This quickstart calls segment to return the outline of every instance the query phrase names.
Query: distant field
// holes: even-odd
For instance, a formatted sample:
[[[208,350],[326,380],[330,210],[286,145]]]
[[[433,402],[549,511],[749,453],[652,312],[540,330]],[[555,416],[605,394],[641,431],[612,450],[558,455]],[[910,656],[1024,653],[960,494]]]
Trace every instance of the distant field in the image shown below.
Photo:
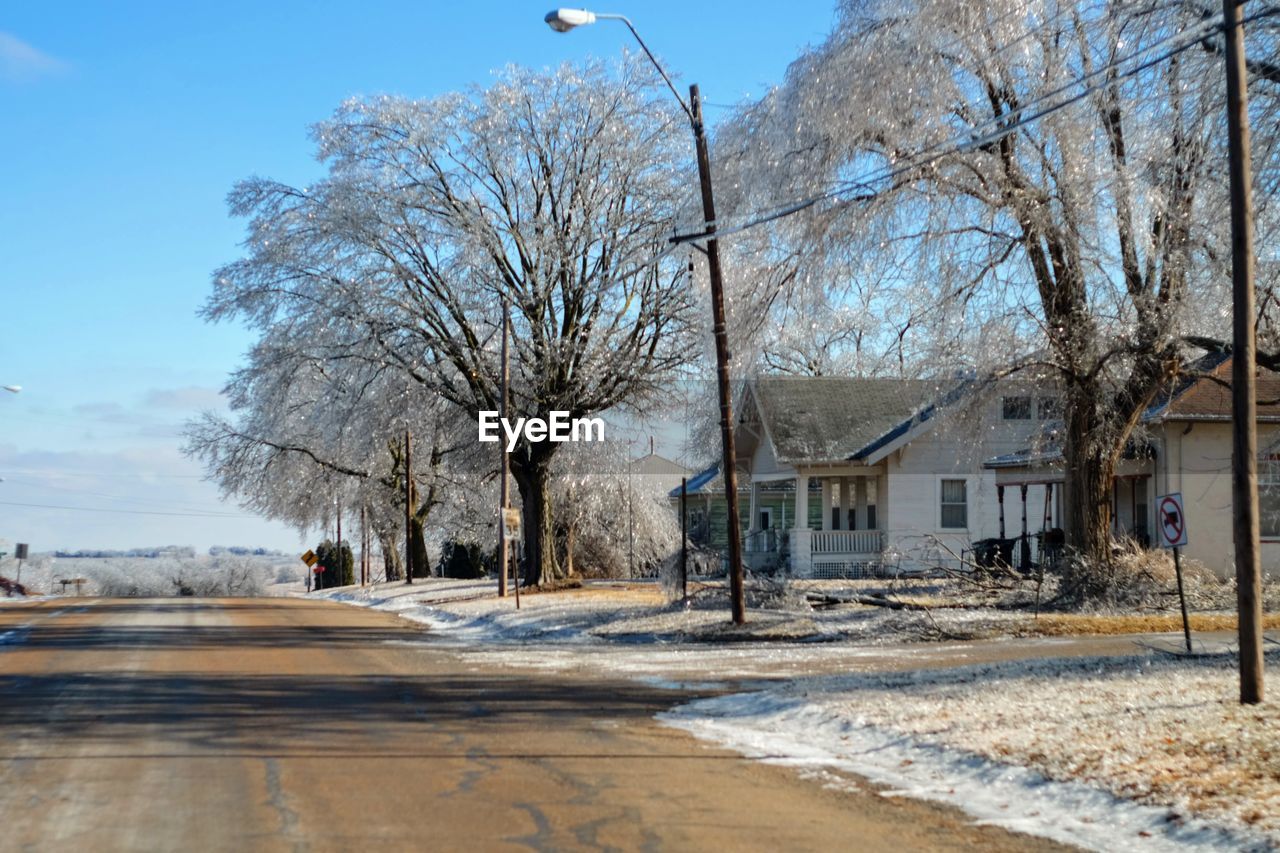
[[[37,554],[21,568],[21,582],[31,595],[75,594],[78,586],[71,582],[81,578],[80,593],[88,595],[119,596],[248,596],[268,594],[276,584],[294,584],[300,580],[305,567],[296,556],[219,555],[213,556],[141,558],[137,557],[71,558]],[[11,558],[0,563],[0,575],[17,580],[18,567]]]

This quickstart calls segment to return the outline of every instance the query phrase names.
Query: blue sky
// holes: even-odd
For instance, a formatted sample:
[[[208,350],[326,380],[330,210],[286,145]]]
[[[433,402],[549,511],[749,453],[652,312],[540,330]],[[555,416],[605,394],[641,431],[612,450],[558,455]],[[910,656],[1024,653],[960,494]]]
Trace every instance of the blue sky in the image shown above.
[[[560,36],[541,23],[547,2],[224,2],[195,4],[47,1],[0,8],[0,303],[0,384],[21,384],[22,394],[0,396],[0,539],[31,542],[33,548],[235,544],[294,548],[300,540],[291,530],[247,516],[200,479],[200,469],[179,453],[181,424],[201,409],[220,406],[219,389],[252,340],[244,329],[198,320],[213,268],[236,257],[243,224],[227,217],[224,198],[235,181],[258,173],[302,185],[319,174],[307,129],[349,96],[385,93],[431,96],[489,81],[492,71],[510,63],[541,67],[593,56],[610,57],[633,45],[624,26],[604,22]],[[832,21],[833,0],[795,0],[786,4],[749,2],[647,2],[596,10],[626,13],[681,84],[697,81],[712,105],[757,96],[777,82],[804,45],[823,39]],[[725,110],[708,108],[711,121]]]

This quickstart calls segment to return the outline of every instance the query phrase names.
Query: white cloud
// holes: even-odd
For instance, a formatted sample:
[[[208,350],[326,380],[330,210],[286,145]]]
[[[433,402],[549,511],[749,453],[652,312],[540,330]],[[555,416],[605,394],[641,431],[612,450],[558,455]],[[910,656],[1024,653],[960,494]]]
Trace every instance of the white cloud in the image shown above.
[[[43,52],[9,33],[0,31],[0,80],[12,83],[24,82],[66,71],[70,67],[66,62]]]

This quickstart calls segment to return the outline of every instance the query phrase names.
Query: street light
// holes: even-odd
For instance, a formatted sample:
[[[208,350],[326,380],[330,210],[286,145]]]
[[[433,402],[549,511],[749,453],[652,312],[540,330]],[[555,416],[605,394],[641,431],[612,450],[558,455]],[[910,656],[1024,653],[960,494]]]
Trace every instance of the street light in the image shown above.
[[[4,390],[16,394],[22,391],[22,387],[18,385],[6,385],[2,386]]]
[[[616,20],[625,24],[688,116],[694,136],[704,217],[704,235],[707,239],[706,252],[709,267],[722,437],[722,471],[726,493],[729,558],[729,574],[733,621],[739,625],[745,623],[745,611],[736,471],[736,455],[734,445],[728,346],[725,317],[723,279],[715,223],[715,214],[708,146],[703,122],[699,87],[695,84],[690,86],[688,103],[683,99],[660,64],[649,49],[629,19],[622,15],[595,13],[582,9],[560,8],[547,13],[544,20],[553,30],[564,33],[578,26],[591,24],[598,20]]]

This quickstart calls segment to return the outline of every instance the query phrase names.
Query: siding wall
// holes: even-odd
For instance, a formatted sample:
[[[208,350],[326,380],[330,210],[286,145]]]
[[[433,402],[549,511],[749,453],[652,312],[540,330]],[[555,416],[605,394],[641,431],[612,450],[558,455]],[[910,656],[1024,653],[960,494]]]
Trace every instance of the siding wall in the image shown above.
[[[1187,524],[1188,546],[1182,550],[1185,555],[1198,560],[1221,578],[1234,578],[1233,507],[1231,488],[1231,425],[1226,423],[1175,423],[1164,425],[1163,440],[1163,458],[1156,461],[1156,485],[1151,498],[1177,491],[1182,493]],[[1280,573],[1280,538],[1263,538],[1261,550],[1261,560],[1264,572],[1274,576]],[[1258,424],[1258,448],[1265,449],[1280,439],[1280,428],[1269,424]]]
[[[976,411],[943,415],[944,420],[933,430],[888,456],[888,503],[886,516],[890,559],[899,559],[903,568],[957,563],[961,551],[969,549],[974,541],[999,535],[999,516],[995,472],[982,469],[983,460],[1026,448],[1044,424],[1038,419],[1004,421],[999,394]],[[966,481],[968,526],[961,531],[941,528],[941,480],[962,479]],[[1006,536],[1021,534],[1021,496],[1018,488],[1005,488]],[[1041,530],[1046,489],[1043,485],[1028,488],[1028,533]]]

